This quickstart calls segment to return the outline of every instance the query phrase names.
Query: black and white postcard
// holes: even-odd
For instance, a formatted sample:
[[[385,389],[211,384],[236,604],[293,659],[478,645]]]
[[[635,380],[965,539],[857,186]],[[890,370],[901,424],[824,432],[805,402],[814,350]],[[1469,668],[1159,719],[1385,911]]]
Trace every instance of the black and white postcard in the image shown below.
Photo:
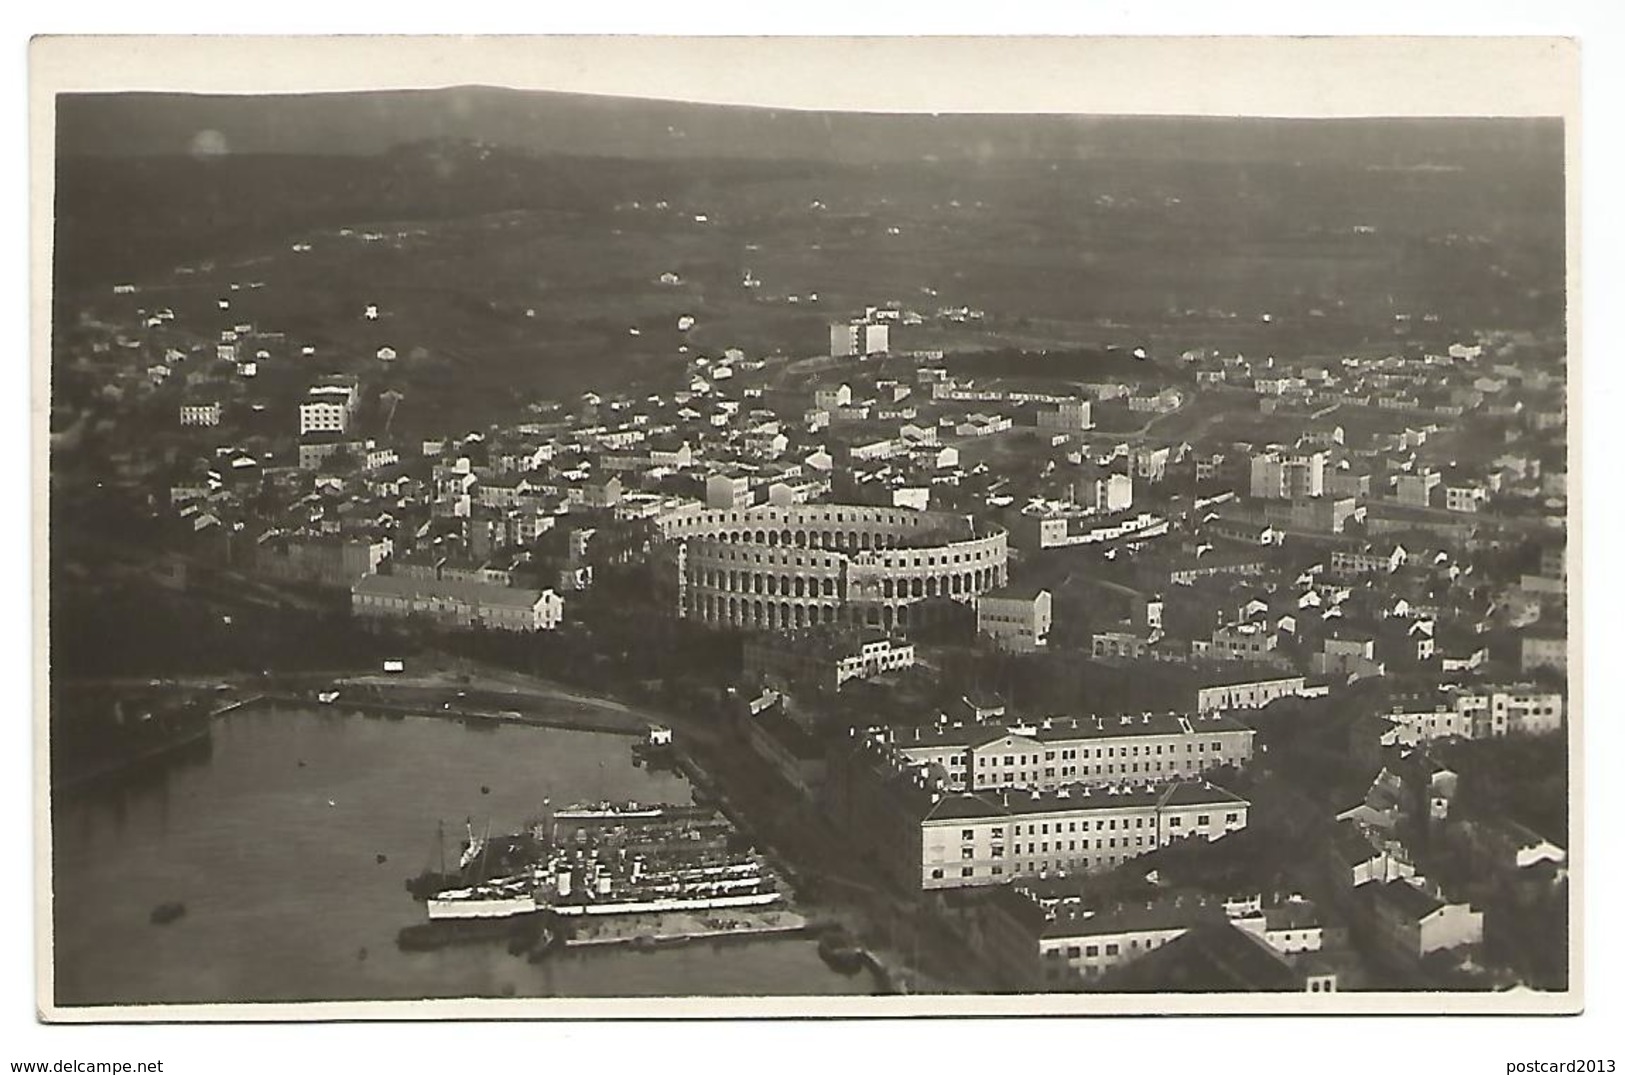
[[[1576,47],[1560,39],[376,38],[46,38],[33,43],[39,1009],[48,1021],[1284,1012],[1571,1013],[1581,1006],[1577,503]]]

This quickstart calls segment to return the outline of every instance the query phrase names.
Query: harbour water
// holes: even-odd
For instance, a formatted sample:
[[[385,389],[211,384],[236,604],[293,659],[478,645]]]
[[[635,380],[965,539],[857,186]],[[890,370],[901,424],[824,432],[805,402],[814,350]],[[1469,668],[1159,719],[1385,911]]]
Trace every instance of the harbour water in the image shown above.
[[[722,996],[863,993],[872,987],[866,976],[845,978],[824,967],[811,940],[786,938],[636,951],[565,952],[538,965],[510,955],[500,943],[401,953],[394,942],[400,928],[423,920],[424,911],[403,888],[404,878],[439,860],[435,828],[445,823],[445,854],[454,860],[467,821],[478,831],[508,831],[539,814],[544,796],[559,804],[583,800],[690,801],[690,787],[680,776],[633,767],[627,737],[523,726],[474,726],[428,717],[384,718],[324,709],[269,708],[231,714],[217,721],[211,749],[135,780],[64,797],[53,806],[55,999],[61,1005],[483,997]],[[187,914],[166,926],[148,920],[155,905],[184,902]]]

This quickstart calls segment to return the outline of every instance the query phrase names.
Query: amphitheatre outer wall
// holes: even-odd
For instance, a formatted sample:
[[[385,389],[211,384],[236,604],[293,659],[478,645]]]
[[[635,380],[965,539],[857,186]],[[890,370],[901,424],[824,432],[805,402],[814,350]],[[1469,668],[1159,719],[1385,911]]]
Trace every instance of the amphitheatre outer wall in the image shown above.
[[[854,505],[814,504],[677,512],[658,520],[661,536],[676,547],[680,615],[715,626],[784,629],[836,623],[902,631],[919,622],[922,603],[943,599],[964,603],[1007,582],[1008,546],[1006,529],[961,514]]]

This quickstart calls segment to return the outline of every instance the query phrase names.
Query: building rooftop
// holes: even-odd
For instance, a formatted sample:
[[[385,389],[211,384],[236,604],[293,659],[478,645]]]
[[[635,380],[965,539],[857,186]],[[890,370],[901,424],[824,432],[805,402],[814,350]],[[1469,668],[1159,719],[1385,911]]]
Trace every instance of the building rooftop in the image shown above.
[[[1251,729],[1232,717],[1222,714],[1145,713],[1115,717],[1055,717],[1026,722],[1006,720],[998,723],[961,722],[891,730],[897,748],[955,746],[978,747],[1007,736],[1015,736],[1045,742],[1149,736],[1184,735],[1206,732],[1243,732]]]
[[[1040,594],[1049,593],[1047,587],[1030,584],[1010,584],[986,591],[981,595],[981,599],[1034,601]]]
[[[1073,785],[1050,791],[990,791],[943,795],[933,803],[924,821],[951,821],[1065,812],[1115,811],[1125,809],[1174,806],[1227,805],[1248,805],[1246,800],[1206,782],[1177,782],[1172,784],[1096,787]]]
[[[1106,992],[1142,993],[1299,991],[1304,987],[1300,975],[1262,941],[1223,921],[1199,924],[1177,938],[1108,973],[1099,981],[1098,990]]]
[[[1311,928],[1326,925],[1326,917],[1317,904],[1308,900],[1289,900],[1263,908],[1263,913],[1267,929],[1271,930]]]
[[[1056,907],[1043,924],[1040,935],[1049,939],[1099,936],[1132,932],[1189,928],[1204,922],[1218,922],[1226,919],[1222,901],[1175,897],[1140,903],[1124,903],[1096,911],[1080,906]]]
[[[1404,880],[1395,880],[1373,886],[1372,895],[1409,919],[1420,920],[1432,914],[1446,905],[1442,901]]]
[[[1259,674],[1256,670],[1250,674],[1238,672],[1209,679],[1200,684],[1199,690],[1251,684],[1276,683],[1291,681],[1302,681],[1305,677],[1301,674],[1286,675],[1276,674]]]
[[[369,574],[358,580],[351,589],[354,594],[403,597],[426,596],[449,598],[480,605],[518,609],[534,608],[546,592],[466,580],[430,580],[383,575]]]
[[[1350,866],[1367,862],[1376,857],[1378,852],[1353,820],[1344,820],[1336,826],[1332,840],[1333,850],[1342,862]]]

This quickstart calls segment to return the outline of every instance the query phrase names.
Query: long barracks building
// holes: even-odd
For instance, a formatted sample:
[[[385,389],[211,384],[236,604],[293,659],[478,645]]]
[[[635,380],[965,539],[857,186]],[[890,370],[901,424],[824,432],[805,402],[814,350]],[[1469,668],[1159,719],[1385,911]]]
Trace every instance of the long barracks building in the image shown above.
[[[1183,838],[1215,840],[1246,827],[1249,802],[1203,781],[1157,785],[1060,788],[1050,792],[1012,791],[940,795],[921,822],[921,887],[927,889],[1001,883],[1010,877],[1107,870]]]
[[[1008,536],[1004,528],[958,514],[855,505],[811,504],[672,513],[657,520],[660,535],[675,546],[680,615],[707,624],[774,629],[800,628],[835,622],[890,630],[907,627],[919,617],[921,603],[939,598],[964,603],[1007,582]]]
[[[910,764],[882,735],[855,735],[851,750],[834,765],[830,790],[837,821],[903,884],[925,890],[997,885],[1019,878],[1106,871],[1182,839],[1216,840],[1247,827],[1250,804],[1244,799],[1202,780],[1143,781],[1110,785],[1067,784],[1053,789],[953,792],[933,767]]]
[[[1047,718],[1040,721],[1003,724],[952,722],[914,729],[890,729],[885,733],[888,743],[913,764],[940,766],[948,790],[1023,789],[1055,790],[1067,785],[1094,785],[1192,778],[1218,766],[1243,764],[1253,756],[1253,730],[1222,714],[1146,714],[1113,717]]]

